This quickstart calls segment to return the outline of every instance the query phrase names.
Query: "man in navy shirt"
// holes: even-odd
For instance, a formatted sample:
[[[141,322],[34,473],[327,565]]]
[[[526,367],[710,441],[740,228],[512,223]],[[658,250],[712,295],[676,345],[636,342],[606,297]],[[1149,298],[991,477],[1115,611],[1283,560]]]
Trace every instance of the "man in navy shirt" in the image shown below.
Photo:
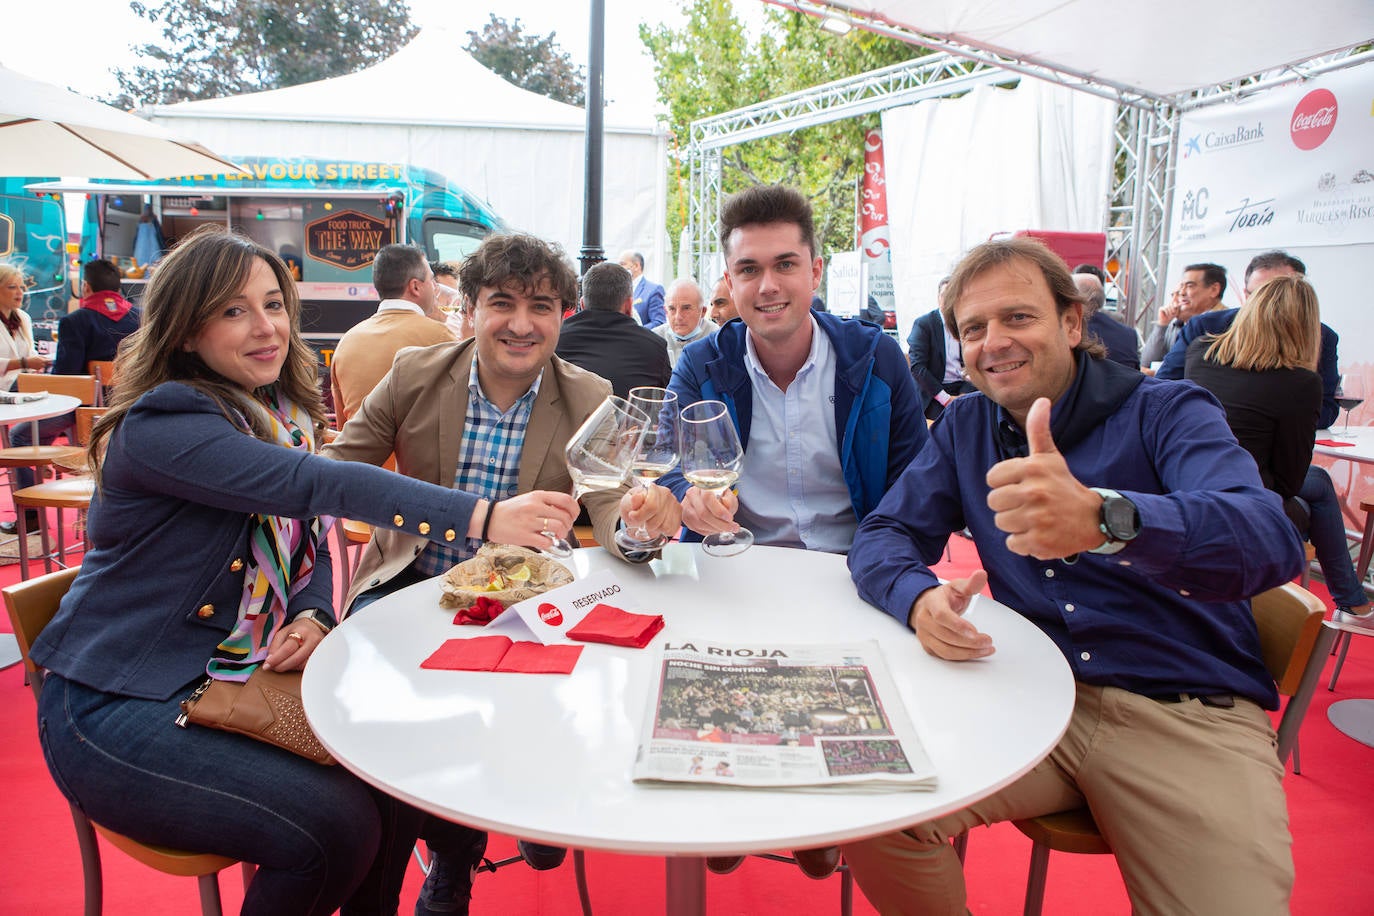
[[[1100,349],[1084,342],[1081,299],[1063,263],[1035,239],[1017,238],[981,244],[956,269],[943,303],[963,345],[967,372],[980,392],[956,399],[931,429],[933,437],[856,533],[849,564],[861,596],[911,627],[928,653],[954,662],[992,657],[996,646],[962,614],[983,586],[1043,630],[1063,652],[1078,683],[1075,709],[1065,736],[1045,761],[1012,785],[956,814],[843,848],[864,893],[882,913],[965,913],[966,894],[961,866],[948,840],[976,825],[1088,806],[1117,858],[1135,911],[1286,913],[1293,875],[1286,807],[1268,710],[1278,705],[1275,687],[1263,663],[1247,598],[1296,576],[1302,561],[1301,547],[1276,495],[1264,489],[1253,461],[1230,434],[1220,404],[1196,386],[1158,381],[1100,358]],[[986,570],[942,585],[931,572],[950,534],[968,526]]]

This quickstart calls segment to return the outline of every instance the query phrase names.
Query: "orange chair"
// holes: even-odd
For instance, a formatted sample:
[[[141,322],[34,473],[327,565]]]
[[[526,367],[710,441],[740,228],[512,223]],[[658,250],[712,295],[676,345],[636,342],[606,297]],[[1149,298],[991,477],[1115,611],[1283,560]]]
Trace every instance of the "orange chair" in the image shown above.
[[[1322,668],[1336,636],[1335,628],[1324,623],[1325,604],[1313,594],[1291,583],[1264,592],[1250,600],[1260,638],[1262,657],[1281,695],[1289,697],[1277,730],[1277,753],[1282,764],[1292,757],[1294,773],[1299,775],[1298,733]],[[1014,821],[1015,826],[1033,842],[1024,913],[1028,916],[1041,914],[1050,850],[1094,855],[1113,852],[1086,807],[1081,809]]]

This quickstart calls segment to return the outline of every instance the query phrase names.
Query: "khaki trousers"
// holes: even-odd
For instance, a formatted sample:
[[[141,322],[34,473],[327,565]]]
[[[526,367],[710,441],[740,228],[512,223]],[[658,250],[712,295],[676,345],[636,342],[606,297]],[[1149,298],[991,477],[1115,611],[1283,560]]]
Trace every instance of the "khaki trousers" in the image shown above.
[[[1287,811],[1273,730],[1266,712],[1238,696],[1232,709],[1211,708],[1196,700],[1166,704],[1116,688],[1078,684],[1075,710],[1066,733],[1049,757],[1011,786],[961,811],[900,832],[845,845],[842,850],[861,889],[882,914],[965,914],[966,889],[961,866],[949,840],[972,827],[1088,806],[1117,859],[1136,914],[1209,916],[1287,914],[1293,878]]]

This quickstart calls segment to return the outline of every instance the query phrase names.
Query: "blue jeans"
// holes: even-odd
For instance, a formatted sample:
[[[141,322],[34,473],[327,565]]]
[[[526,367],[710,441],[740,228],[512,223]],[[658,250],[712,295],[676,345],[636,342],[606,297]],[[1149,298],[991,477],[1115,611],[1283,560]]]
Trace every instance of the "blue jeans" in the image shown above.
[[[373,790],[341,766],[323,767],[275,746],[232,733],[199,726],[178,727],[173,723],[193,685],[162,702],[103,693],[49,674],[39,702],[39,733],[45,759],[61,792],[94,822],[142,842],[226,856],[259,865],[240,912],[246,916],[277,914],[329,914],[342,907],[342,914],[395,914],[401,886],[389,887],[382,877],[397,857],[406,862],[419,820],[399,802]]]
[[[39,436],[39,443],[43,445],[51,445],[60,435],[74,429],[74,414],[66,414],[61,416],[44,419],[38,422]],[[9,441],[13,447],[28,446],[32,445],[32,423],[25,422],[16,425],[10,430]],[[13,468],[15,490],[35,485],[37,479],[33,466]]]
[[[1314,548],[1325,582],[1335,604],[1341,607],[1361,606],[1368,600],[1357,577],[1350,556],[1341,504],[1329,475],[1323,468],[1312,464],[1297,495],[1308,504],[1310,515],[1310,523],[1307,535]]]

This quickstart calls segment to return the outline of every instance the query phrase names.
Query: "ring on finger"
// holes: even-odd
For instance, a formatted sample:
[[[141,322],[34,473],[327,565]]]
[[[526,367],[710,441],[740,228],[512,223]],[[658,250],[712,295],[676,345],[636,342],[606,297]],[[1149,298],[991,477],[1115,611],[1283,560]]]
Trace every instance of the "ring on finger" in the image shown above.
[[[291,632],[287,634],[287,638],[294,639],[299,643],[297,644],[303,645],[304,641],[303,637],[300,633],[296,632]]]

